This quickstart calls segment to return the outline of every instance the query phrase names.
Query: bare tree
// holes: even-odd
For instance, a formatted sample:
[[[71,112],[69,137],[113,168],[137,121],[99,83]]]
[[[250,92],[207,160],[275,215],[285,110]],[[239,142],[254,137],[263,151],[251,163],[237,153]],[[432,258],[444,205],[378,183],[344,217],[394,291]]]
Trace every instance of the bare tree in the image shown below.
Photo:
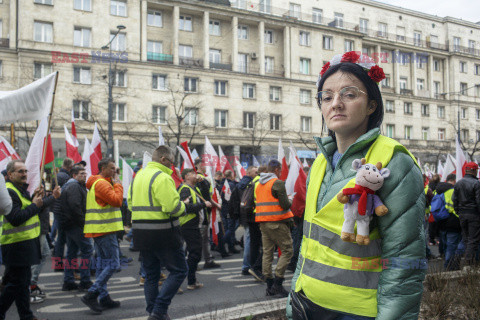
[[[472,160],[474,159],[474,155],[480,150],[480,140],[478,136],[478,134],[476,134],[474,139],[469,139],[467,136],[467,139],[461,139],[461,137],[459,137],[459,139],[462,150],[464,150]],[[453,120],[448,122],[451,124],[456,132],[458,132],[458,128],[455,121]],[[463,140],[468,140],[466,141]]]
[[[240,128],[244,128],[244,135],[248,136],[249,145],[248,147],[251,154],[255,155],[259,153],[261,146],[265,140],[271,132],[269,129],[269,123],[270,117],[269,113],[261,111],[263,112],[256,112],[251,114],[245,113],[243,117],[247,117],[246,119],[242,119],[236,126]]]

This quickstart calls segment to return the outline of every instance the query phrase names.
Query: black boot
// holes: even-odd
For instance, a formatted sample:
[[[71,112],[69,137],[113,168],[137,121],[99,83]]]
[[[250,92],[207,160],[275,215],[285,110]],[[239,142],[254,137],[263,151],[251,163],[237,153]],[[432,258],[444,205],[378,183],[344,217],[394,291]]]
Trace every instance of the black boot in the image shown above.
[[[276,297],[280,297],[279,298],[288,296],[288,293],[283,286],[284,278],[275,277],[273,286],[272,288],[275,293]]]
[[[273,287],[274,283],[274,279],[271,278],[267,278],[266,280],[267,286],[266,292],[266,296],[274,296],[276,293]]]
[[[112,300],[110,296],[108,295],[105,297],[100,299],[100,306],[101,306],[103,310],[108,309],[116,308],[120,307],[120,303],[121,302]]]
[[[93,312],[97,314],[101,314],[102,312],[102,308],[99,304],[97,300],[99,293],[97,292],[87,292],[81,299],[82,302],[90,308]]]

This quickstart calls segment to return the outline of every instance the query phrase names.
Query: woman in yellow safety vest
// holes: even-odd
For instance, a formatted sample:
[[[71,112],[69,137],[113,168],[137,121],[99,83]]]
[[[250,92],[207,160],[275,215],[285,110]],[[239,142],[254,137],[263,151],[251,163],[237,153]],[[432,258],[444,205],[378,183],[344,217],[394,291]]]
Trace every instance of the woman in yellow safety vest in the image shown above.
[[[384,115],[382,99],[378,84],[386,76],[370,57],[354,52],[336,56],[324,66],[317,83],[317,101],[322,114],[322,122],[328,127],[329,137],[314,138],[321,152],[311,168],[307,182],[307,191],[302,245],[287,307],[287,316],[293,320],[308,319],[362,320],[369,319],[386,320],[401,319],[417,319],[420,305],[426,266],[424,231],[422,225],[424,217],[425,202],[421,172],[414,158],[407,149],[394,140],[379,134]],[[377,193],[390,212],[381,217],[374,216],[370,224],[369,245],[343,241],[340,237],[344,220],[343,204],[337,200],[337,195],[342,189],[354,187],[356,173],[352,168],[352,160],[366,158],[366,162],[374,164],[378,162],[390,170],[390,175]]]

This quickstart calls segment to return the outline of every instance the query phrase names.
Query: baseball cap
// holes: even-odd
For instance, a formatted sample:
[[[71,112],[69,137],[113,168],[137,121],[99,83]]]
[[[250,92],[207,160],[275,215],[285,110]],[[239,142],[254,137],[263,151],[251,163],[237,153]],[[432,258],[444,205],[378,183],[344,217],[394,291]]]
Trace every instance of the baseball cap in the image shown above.
[[[79,162],[74,164],[74,166],[77,165],[81,165],[85,167],[86,167],[87,163],[84,161],[83,160],[79,161]]]
[[[479,166],[474,162],[469,162],[465,164],[465,170],[478,170]]]

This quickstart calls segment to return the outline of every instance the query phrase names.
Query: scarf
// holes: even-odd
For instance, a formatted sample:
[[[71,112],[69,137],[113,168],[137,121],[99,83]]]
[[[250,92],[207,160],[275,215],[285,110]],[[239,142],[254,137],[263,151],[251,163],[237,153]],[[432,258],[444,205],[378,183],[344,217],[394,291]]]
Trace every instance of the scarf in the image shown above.
[[[346,195],[361,194],[360,199],[358,203],[358,210],[359,214],[363,216],[366,213],[367,199],[368,194],[374,194],[375,191],[372,190],[366,187],[365,187],[355,184],[355,188],[347,188],[342,190],[343,194]]]

